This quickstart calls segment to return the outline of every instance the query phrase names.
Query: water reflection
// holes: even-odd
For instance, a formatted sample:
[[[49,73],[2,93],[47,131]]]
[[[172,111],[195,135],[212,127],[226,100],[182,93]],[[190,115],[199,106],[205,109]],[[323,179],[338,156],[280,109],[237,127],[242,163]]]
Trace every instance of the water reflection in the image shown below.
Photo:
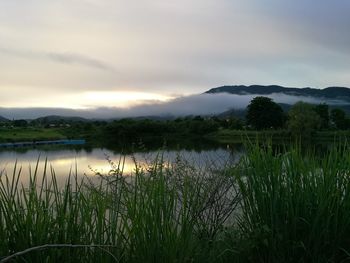
[[[109,159],[118,164],[119,161],[123,160],[124,174],[129,174],[133,172],[135,168],[135,160],[141,165],[145,167],[157,157],[162,157],[165,162],[173,163],[179,157],[187,161],[191,165],[202,168],[209,165],[221,166],[227,163],[236,162],[242,154],[241,148],[228,148],[224,145],[211,150],[189,150],[185,149],[179,150],[166,150],[140,151],[133,154],[124,154],[119,151],[102,148],[72,148],[36,149],[28,149],[19,151],[13,150],[0,151],[0,168],[3,174],[12,175],[17,159],[17,167],[22,167],[21,183],[25,185],[29,184],[29,169],[33,173],[39,158],[38,175],[40,178],[44,172],[45,162],[47,158],[47,168],[49,172],[52,167],[55,172],[59,184],[63,185],[69,175],[71,170],[74,175],[77,170],[77,174],[80,178],[85,175],[91,178],[95,176],[95,172],[106,174],[111,170],[111,166],[107,159]]]

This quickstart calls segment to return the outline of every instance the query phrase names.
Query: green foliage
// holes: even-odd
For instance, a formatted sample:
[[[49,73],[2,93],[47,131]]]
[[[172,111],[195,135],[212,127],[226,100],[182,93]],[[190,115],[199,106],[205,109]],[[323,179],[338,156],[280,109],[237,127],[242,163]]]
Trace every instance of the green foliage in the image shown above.
[[[349,258],[350,214],[350,158],[347,147],[335,149],[320,157],[312,153],[304,155],[296,148],[289,150],[284,153],[273,151],[271,147],[261,149],[254,147],[247,156],[243,158],[236,173],[239,180],[239,185],[243,200],[243,210],[239,223],[242,232],[241,253],[246,256],[249,262],[347,262]]]
[[[207,134],[216,131],[220,126],[220,120],[212,118],[205,119],[198,116],[194,118],[179,118],[175,120],[161,121],[147,119],[143,120],[127,119],[118,120],[111,123],[107,125],[103,131],[104,137],[119,139],[124,138],[128,139],[133,138],[133,139],[137,138],[138,139],[149,136],[155,137],[156,136],[162,137],[163,136],[169,136],[173,135],[182,136],[199,136]]]
[[[288,129],[296,135],[301,135],[308,136],[315,130],[320,128],[321,124],[321,119],[319,115],[315,112],[314,107],[310,104],[302,102],[298,102],[292,107],[288,113]]]
[[[10,128],[6,127],[8,128],[0,128],[0,142],[7,142],[24,141],[43,140],[60,139],[64,139],[67,137],[63,135],[59,129],[52,129],[38,128],[30,127],[22,128],[24,127],[18,128],[19,127],[14,128]]]
[[[234,117],[231,116],[231,117],[223,119],[220,119],[216,118],[215,121],[219,123],[220,127],[224,129],[237,130],[242,130],[244,125],[243,121],[241,119]]]
[[[318,114],[321,120],[320,128],[323,129],[327,129],[329,128],[330,116],[329,111],[329,107],[327,104],[323,103],[321,104],[319,104],[314,107],[315,112]]]
[[[12,122],[14,127],[27,127],[28,123],[26,120],[15,120]]]
[[[279,144],[282,143],[290,143],[292,139],[290,133],[286,130],[266,130],[262,131],[246,130],[247,131],[235,130],[223,129],[212,135],[212,138],[221,142],[222,143],[238,144],[238,145],[248,141],[252,142],[253,141],[272,141]]]
[[[226,173],[217,171],[205,172],[194,168],[180,159],[171,165],[158,158],[146,169],[135,163],[135,173],[130,177],[122,175],[123,161],[116,164],[110,161],[112,169],[107,175],[99,174],[100,182],[78,181],[76,176],[70,175],[68,181],[63,187],[58,185],[54,169],[49,172],[46,168],[41,176],[37,173],[39,164],[27,175],[30,179],[29,185],[21,185],[22,170],[15,169],[12,175],[1,174],[0,181],[0,260],[5,256],[39,246],[51,245],[45,250],[35,249],[15,258],[16,262],[189,262],[217,261],[220,253],[215,251],[211,244],[217,237],[223,226],[238,204],[237,193],[229,191],[235,187],[233,178]]]
[[[344,111],[340,109],[336,108],[331,110],[331,119],[336,128],[341,130],[350,129],[350,119],[346,117],[346,115]]]
[[[283,127],[285,121],[285,117],[282,108],[271,99],[267,97],[260,96],[253,99],[250,103],[247,108],[247,113],[246,118],[247,124],[258,130],[274,128],[279,128]]]

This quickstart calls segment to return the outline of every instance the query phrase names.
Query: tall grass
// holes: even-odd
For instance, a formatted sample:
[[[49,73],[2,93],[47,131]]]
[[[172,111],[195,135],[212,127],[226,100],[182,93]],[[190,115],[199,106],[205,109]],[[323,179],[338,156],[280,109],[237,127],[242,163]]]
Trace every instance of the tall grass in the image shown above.
[[[45,166],[44,173],[39,176],[38,166],[26,173],[16,166],[12,174],[0,174],[0,261],[15,262],[345,262],[350,260],[350,156],[347,146],[336,148],[322,155],[311,152],[306,153],[295,147],[275,150],[270,147],[253,146],[248,149],[246,154],[237,165],[231,166],[198,168],[179,158],[173,163],[169,163],[159,155],[148,167],[142,167],[135,160],[135,170],[131,177],[123,174],[123,158],[115,164],[110,160],[111,170],[108,174],[98,174],[98,183],[88,180],[78,181],[77,171],[71,171],[64,187],[58,185],[54,169]],[[21,176],[30,176],[29,187],[21,184]]]
[[[115,231],[119,224],[117,220],[108,222],[103,218],[107,213],[107,207],[108,203],[105,192],[87,191],[84,187],[83,181],[78,182],[71,173],[67,182],[63,189],[59,188],[54,171],[51,169],[50,176],[46,175],[48,171],[47,167],[39,181],[37,171],[38,164],[33,173],[29,172],[30,182],[28,187],[21,185],[20,180],[23,171],[15,169],[11,176],[2,174],[0,184],[0,255],[4,256],[33,247],[47,244],[100,245],[102,249],[85,247],[74,249],[67,248],[53,249],[45,251],[34,251],[21,258],[16,258],[16,262],[56,262],[64,260],[64,262],[75,262],[86,258],[100,260],[109,260],[111,256],[103,251],[103,245],[113,246],[113,252],[118,250],[115,238],[107,233]]]
[[[231,176],[217,171],[212,173],[197,170],[179,160],[175,163],[166,165],[160,156],[146,170],[135,163],[136,170],[132,177],[123,176],[123,160],[116,165],[112,163],[112,171],[107,175],[100,175],[99,184],[77,180],[76,172],[71,172],[64,187],[58,186],[54,169],[48,169],[45,161],[44,175],[38,176],[38,166],[27,174],[15,167],[13,175],[1,174],[0,185],[0,260],[8,260],[4,257],[15,253],[12,259],[17,262],[189,262],[207,260],[211,257],[215,257],[211,243],[216,237],[221,227],[232,213],[238,202],[238,193],[228,194],[235,186]],[[30,176],[29,187],[20,184],[22,176]]]
[[[239,221],[242,236],[240,248],[241,257],[248,258],[252,262],[342,262],[349,259],[350,243],[350,155],[347,147],[335,148],[321,157],[313,153],[303,154],[297,147],[282,153],[275,153],[271,147],[263,149],[254,147],[235,170],[242,196],[242,214]]]

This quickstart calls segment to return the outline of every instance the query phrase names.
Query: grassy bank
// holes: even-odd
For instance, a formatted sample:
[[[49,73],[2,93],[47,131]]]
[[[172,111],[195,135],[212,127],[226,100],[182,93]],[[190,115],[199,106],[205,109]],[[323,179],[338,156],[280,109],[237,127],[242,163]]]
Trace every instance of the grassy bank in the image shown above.
[[[206,137],[223,143],[240,143],[250,141],[262,141],[271,140],[279,142],[283,142],[288,143],[292,141],[291,135],[288,131],[284,130],[274,130],[260,131],[240,130],[235,130],[223,129],[208,135]]]
[[[252,142],[259,141],[271,141],[278,144],[286,144],[291,143],[293,144],[296,140],[295,136],[290,132],[286,130],[265,130],[261,131],[241,130],[233,130],[223,129],[213,133],[206,136],[207,138],[218,141],[224,143],[240,143],[248,141]],[[340,140],[346,141],[350,139],[350,131],[316,131],[311,133],[309,137],[304,137],[309,142],[316,143],[328,143],[337,142]]]
[[[117,164],[112,163],[109,175],[99,175],[99,183],[75,182],[74,172],[64,188],[58,188],[54,171],[47,169],[43,180],[38,181],[35,169],[28,174],[18,169],[11,175],[1,175],[0,196],[0,259],[7,260],[5,256],[14,255],[6,262],[345,262],[350,259],[350,157],[348,147],[339,147],[321,155],[310,152],[306,154],[295,147],[285,147],[282,152],[267,146],[263,148],[252,147],[236,166],[209,167],[199,169],[180,159],[171,164],[159,157],[146,169],[136,164],[136,170],[132,177],[122,176],[122,160]],[[20,176],[31,176],[31,185],[25,189],[20,183]]]
[[[0,142],[14,142],[23,141],[44,140],[61,139],[65,139],[66,137],[67,136],[63,135],[60,129],[48,128],[38,128],[29,127],[25,128],[0,128]]]

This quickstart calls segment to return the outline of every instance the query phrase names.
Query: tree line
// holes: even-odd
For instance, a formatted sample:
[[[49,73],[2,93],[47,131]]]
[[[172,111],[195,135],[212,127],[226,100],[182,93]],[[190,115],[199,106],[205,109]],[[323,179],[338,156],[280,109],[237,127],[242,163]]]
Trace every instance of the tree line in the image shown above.
[[[235,116],[226,116],[222,117],[214,116],[190,116],[167,120],[141,119],[134,119],[128,118],[111,121],[90,121],[68,120],[63,119],[49,120],[45,118],[38,120],[29,121],[23,120],[15,120],[7,124],[9,127],[27,127],[54,128],[59,129],[67,138],[80,137],[97,139],[106,138],[114,138],[119,139],[166,135],[175,136],[200,136],[215,132],[220,129],[241,130],[269,130],[284,129],[296,134],[305,133],[310,133],[316,130],[345,130],[350,129],[350,120],[342,109],[334,108],[330,108],[328,104],[323,103],[316,105],[303,102],[298,102],[291,107],[288,111],[284,111],[281,106],[268,97],[259,96],[250,101],[248,107],[247,105],[245,118],[239,118]]]
[[[350,119],[348,118],[343,110],[336,108],[332,109],[325,103],[315,105],[303,102],[298,102],[292,106],[288,112],[284,112],[281,106],[273,101],[271,98],[260,96],[253,99],[247,107],[246,122],[248,127],[256,130],[277,129],[287,129],[295,133],[306,133],[315,130],[327,130],[332,129],[345,130],[350,129]]]

